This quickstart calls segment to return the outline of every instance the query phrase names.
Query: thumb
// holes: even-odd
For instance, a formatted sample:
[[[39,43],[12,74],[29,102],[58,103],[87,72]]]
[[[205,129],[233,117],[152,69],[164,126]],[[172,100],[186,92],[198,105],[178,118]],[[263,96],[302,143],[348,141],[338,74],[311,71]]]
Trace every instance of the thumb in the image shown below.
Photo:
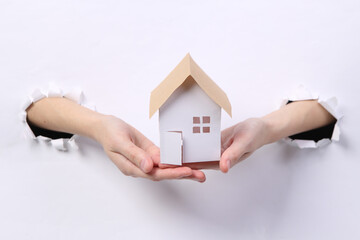
[[[245,152],[244,148],[239,144],[236,144],[236,142],[233,142],[223,153],[221,156],[220,162],[219,165],[220,169],[223,173],[227,173],[230,169],[233,166],[237,163],[240,158]]]
[[[133,143],[129,141],[127,144],[122,144],[118,147],[119,153],[123,155],[131,162],[145,173],[149,173],[153,168],[153,162],[151,156],[142,149],[137,146]]]

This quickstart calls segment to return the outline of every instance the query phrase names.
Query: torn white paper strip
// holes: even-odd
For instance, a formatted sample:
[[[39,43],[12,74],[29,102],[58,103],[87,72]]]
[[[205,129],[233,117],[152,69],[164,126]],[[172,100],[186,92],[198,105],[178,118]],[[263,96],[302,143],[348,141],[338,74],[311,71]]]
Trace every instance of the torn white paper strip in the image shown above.
[[[33,103],[32,98],[33,97],[30,97],[26,98],[25,103],[24,101],[24,105],[23,103],[21,110],[22,108],[23,112]]]
[[[49,86],[47,94],[47,97],[63,97],[62,90],[57,86],[53,83],[50,83]]]
[[[306,88],[302,85],[301,85],[293,91],[288,98],[288,100],[293,101],[299,101],[306,100],[317,99],[318,97],[318,95],[313,93]]]
[[[73,101],[78,103],[79,104],[83,104],[84,99],[84,95],[82,91],[83,90],[78,89],[70,91],[65,94],[64,93],[64,97],[69,99]]]
[[[23,112],[20,112],[19,116],[21,121],[25,123],[26,121],[27,115],[26,111],[21,111]]]
[[[38,101],[47,96],[43,93],[42,93],[40,89],[35,89],[33,93],[31,95],[31,102],[33,103]]]
[[[337,141],[339,141],[340,137],[340,132],[341,134],[338,124],[336,124],[333,131],[332,138],[330,139]]]
[[[47,137],[43,136],[39,136],[36,138],[42,141],[47,143],[51,141],[51,139]]]
[[[55,140],[51,140],[51,144],[58,150],[62,151],[66,151],[67,149],[65,145],[65,143],[64,139],[53,139]]]
[[[77,135],[73,135],[69,140],[68,142],[68,146],[69,144],[73,149],[78,150],[79,148],[76,142]]]

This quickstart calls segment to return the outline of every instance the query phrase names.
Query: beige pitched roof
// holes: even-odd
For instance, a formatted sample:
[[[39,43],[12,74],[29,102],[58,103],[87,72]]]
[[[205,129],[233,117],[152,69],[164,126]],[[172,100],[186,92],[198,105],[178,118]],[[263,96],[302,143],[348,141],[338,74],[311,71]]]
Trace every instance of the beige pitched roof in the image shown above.
[[[150,111],[149,113],[150,117],[161,107],[177,88],[181,86],[186,80],[190,78],[194,80],[210,98],[227,112],[232,117],[231,105],[224,91],[218,87],[216,83],[210,79],[210,78],[195,62],[188,53],[183,59],[167,77],[151,92],[150,103]]]

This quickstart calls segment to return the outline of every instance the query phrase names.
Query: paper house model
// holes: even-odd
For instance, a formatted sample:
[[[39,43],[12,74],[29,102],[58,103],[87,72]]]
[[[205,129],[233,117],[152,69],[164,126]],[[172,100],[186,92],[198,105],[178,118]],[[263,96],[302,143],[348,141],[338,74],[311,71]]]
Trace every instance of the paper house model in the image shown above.
[[[150,101],[150,118],[159,109],[160,149],[160,160],[162,164],[182,165],[182,163],[204,162],[211,161],[219,161],[221,153],[221,107],[231,116],[231,105],[226,95],[195,62],[188,53],[185,57],[167,77],[152,91]]]

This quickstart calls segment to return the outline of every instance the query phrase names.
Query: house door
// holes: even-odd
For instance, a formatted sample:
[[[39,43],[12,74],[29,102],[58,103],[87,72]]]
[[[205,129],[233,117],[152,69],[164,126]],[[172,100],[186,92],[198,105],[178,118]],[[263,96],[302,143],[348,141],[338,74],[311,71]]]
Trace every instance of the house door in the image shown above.
[[[160,157],[160,161],[162,164],[181,165],[182,165],[183,153],[183,147],[182,132],[180,131],[169,131],[163,133],[163,137],[161,143]]]

